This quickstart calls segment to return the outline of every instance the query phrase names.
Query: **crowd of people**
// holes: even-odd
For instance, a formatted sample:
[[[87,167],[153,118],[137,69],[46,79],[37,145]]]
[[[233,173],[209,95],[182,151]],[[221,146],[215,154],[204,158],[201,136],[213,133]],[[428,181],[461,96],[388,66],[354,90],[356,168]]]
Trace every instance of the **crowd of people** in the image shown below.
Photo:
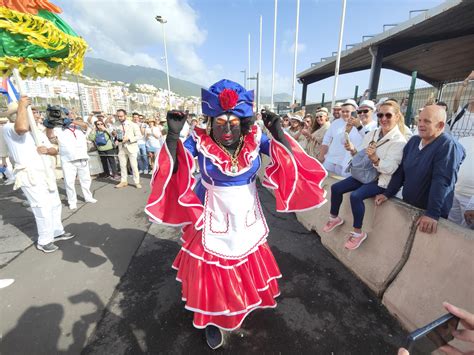
[[[222,346],[223,331],[238,328],[247,314],[257,308],[274,307],[279,292],[276,280],[281,274],[266,241],[268,230],[256,193],[255,178],[260,165],[259,153],[268,154],[273,162],[266,171],[263,186],[276,190],[277,211],[290,212],[319,207],[326,202],[322,182],[329,172],[343,179],[331,185],[330,214],[322,232],[329,233],[345,222],[338,214],[345,193],[349,193],[353,219],[353,229],[346,238],[345,249],[358,249],[368,236],[363,227],[366,199],[374,197],[376,206],[397,195],[406,203],[424,210],[417,222],[420,232],[436,233],[439,218],[446,218],[474,230],[473,121],[474,95],[462,106],[459,100],[470,80],[474,80],[474,71],[465,80],[456,94],[452,117],[448,118],[446,105],[430,102],[420,111],[415,132],[406,126],[402,109],[396,100],[387,98],[376,103],[367,99],[357,102],[351,99],[335,104],[331,113],[323,106],[314,113],[293,112],[281,117],[268,110],[253,114],[253,93],[228,80],[222,80],[203,92],[203,116],[198,117],[187,112],[171,111],[164,117],[147,118],[135,112],[130,116],[122,109],[107,117],[99,113],[83,119],[59,105],[47,108],[45,116],[31,106],[31,99],[25,96],[3,114],[1,150],[6,184],[14,182],[14,189],[21,188],[35,217],[38,232],[37,249],[49,254],[58,250],[57,241],[72,239],[74,235],[65,231],[61,221],[61,203],[52,167],[61,166],[69,209],[77,209],[76,178],[80,183],[85,203],[97,203],[91,191],[90,150],[97,150],[103,170],[99,177],[120,181],[115,188],[127,187],[130,174],[135,188],[141,189],[140,177],[153,171],[152,191],[145,209],[149,217],[157,222],[183,226],[183,246],[173,265],[183,286],[183,297],[189,310],[195,312],[194,323],[197,328],[205,328],[208,345],[213,349]],[[240,292],[224,295],[211,283],[201,284],[211,276]],[[196,177],[193,167],[196,163],[201,172],[194,192],[191,188]],[[243,264],[249,265],[238,269],[239,276],[234,278],[227,271]],[[34,118],[33,127],[28,118],[30,108]],[[295,181],[296,187],[285,181]],[[246,279],[254,281],[244,285]]]
[[[474,80],[474,71],[461,83],[455,94],[451,117],[448,117],[448,107],[445,103],[430,101],[419,111],[415,126],[411,129],[405,125],[404,111],[396,99],[384,98],[375,103],[367,98],[358,103],[351,99],[334,104],[331,116],[327,108],[321,107],[314,113],[299,112],[285,114],[282,118],[283,129],[301,145],[308,154],[319,160],[329,172],[345,179],[331,185],[331,204],[329,220],[322,230],[327,234],[345,222],[338,214],[344,193],[350,193],[350,201],[353,217],[353,229],[347,237],[345,247],[352,250],[357,249],[368,236],[362,229],[365,210],[364,199],[374,197],[377,206],[395,195],[410,204],[425,211],[418,221],[420,231],[435,234],[439,218],[443,217],[467,228],[474,229],[474,169],[472,157],[474,153],[474,95],[472,94],[466,103],[459,102],[470,80]]]

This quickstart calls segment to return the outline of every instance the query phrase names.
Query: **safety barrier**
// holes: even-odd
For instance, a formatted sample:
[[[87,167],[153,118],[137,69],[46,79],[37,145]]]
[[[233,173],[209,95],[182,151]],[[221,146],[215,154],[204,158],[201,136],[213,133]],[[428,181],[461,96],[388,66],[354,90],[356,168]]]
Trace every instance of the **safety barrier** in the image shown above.
[[[296,213],[297,219],[309,230],[315,231],[321,238],[322,244],[350,270],[380,297],[387,308],[401,323],[406,328],[411,330],[423,325],[443,314],[441,302],[446,300],[474,312],[474,231],[456,225],[446,220],[440,219],[437,234],[427,234],[417,231],[416,222],[422,211],[397,199],[392,199],[377,207],[372,199],[365,200],[366,210],[363,229],[368,233],[368,238],[358,249],[351,251],[344,248],[347,235],[352,229],[352,215],[349,199],[349,193],[345,195],[339,214],[346,222],[331,233],[324,233],[322,229],[328,219],[330,204],[330,186],[342,178],[334,176],[328,176],[323,185],[327,192],[328,203],[318,209]],[[263,165],[268,164],[268,159],[263,158]]]

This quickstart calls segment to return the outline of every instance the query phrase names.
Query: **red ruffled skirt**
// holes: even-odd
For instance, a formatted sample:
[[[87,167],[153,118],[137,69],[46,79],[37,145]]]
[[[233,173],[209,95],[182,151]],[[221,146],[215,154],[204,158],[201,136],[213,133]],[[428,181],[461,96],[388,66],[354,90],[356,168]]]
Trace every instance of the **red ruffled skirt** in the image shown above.
[[[272,253],[267,243],[262,243],[255,252],[241,259],[235,260],[220,258],[206,252],[202,245],[202,232],[197,230],[193,226],[189,225],[183,229],[183,245],[173,264],[173,268],[177,270],[177,280],[182,283],[182,300],[186,302],[185,308],[194,312],[194,327],[201,329],[209,325],[214,325],[224,330],[233,330],[239,327],[247,315],[252,311],[259,308],[276,308],[275,298],[280,294],[276,279],[282,276]]]

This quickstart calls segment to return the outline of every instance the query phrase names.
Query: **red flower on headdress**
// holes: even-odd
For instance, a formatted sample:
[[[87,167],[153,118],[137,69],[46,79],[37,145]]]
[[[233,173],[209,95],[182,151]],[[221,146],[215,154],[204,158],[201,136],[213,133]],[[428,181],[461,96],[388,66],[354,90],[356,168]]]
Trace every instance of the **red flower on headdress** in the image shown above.
[[[233,109],[237,103],[238,101],[238,95],[234,90],[225,88],[227,89],[222,90],[218,97],[221,108],[226,111],[226,110]]]

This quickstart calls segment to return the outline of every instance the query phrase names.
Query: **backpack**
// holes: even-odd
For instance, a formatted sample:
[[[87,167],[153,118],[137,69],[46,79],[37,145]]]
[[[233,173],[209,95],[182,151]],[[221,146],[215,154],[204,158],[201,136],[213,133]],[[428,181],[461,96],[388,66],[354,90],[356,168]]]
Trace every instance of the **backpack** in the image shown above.
[[[107,144],[108,140],[105,134],[107,133],[108,136],[108,133],[106,132],[97,132],[96,135],[95,140],[95,144],[98,146],[103,146]]]

